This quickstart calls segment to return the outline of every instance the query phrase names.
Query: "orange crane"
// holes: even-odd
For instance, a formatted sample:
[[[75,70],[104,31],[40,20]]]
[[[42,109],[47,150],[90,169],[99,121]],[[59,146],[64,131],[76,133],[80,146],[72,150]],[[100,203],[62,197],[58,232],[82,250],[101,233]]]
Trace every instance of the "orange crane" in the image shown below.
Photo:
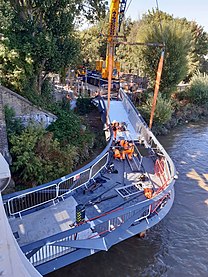
[[[111,3],[110,8],[109,25],[107,37],[107,50],[105,63],[103,60],[96,61],[96,71],[100,72],[103,79],[107,79],[108,77],[108,72],[111,55],[113,56],[113,62],[112,60],[113,66],[112,77],[116,78],[120,69],[120,63],[114,60],[114,47],[117,42],[118,32],[119,30],[120,32],[120,27],[123,19],[126,6],[127,0],[112,0]]]
[[[124,14],[124,13],[126,6],[127,0],[112,0],[111,3],[110,7],[109,26],[107,44],[106,67],[102,69],[102,77],[104,78],[108,78],[108,96],[107,115],[107,119],[108,121],[108,116],[110,105],[110,96],[112,79],[113,75],[113,69],[115,64],[116,68],[116,69],[120,69],[120,64],[116,62],[115,62],[114,58],[115,54],[115,46],[117,42],[117,37]]]

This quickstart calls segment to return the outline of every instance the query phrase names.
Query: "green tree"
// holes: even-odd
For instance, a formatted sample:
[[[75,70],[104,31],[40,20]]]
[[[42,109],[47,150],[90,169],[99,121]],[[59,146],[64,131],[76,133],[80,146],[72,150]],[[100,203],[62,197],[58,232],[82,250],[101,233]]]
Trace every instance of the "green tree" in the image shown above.
[[[189,56],[189,74],[188,79],[200,70],[200,72],[206,72],[206,68],[205,71],[203,66],[206,60],[206,56],[208,53],[208,34],[204,31],[203,27],[198,25],[197,23],[193,21],[194,22],[188,22],[189,25],[191,29],[192,37],[192,45],[191,50]]]
[[[101,30],[99,25],[94,25],[96,26],[93,26],[88,29],[81,31],[79,35],[81,42],[81,51],[80,64],[82,65],[87,62],[87,67],[91,69],[95,69],[96,65],[96,60],[99,60],[101,55],[103,55],[103,52],[105,52],[106,46],[106,38],[102,38],[100,35]],[[99,50],[101,50],[101,54]]]
[[[208,75],[197,72],[192,78],[190,82],[190,88],[187,90],[186,95],[191,101],[192,103],[200,105],[206,105],[208,101]]]
[[[3,25],[1,29],[4,39],[1,41],[5,48],[0,50],[5,53],[0,55],[4,63],[4,70],[1,70],[1,80],[3,84],[16,86],[11,82],[12,78],[17,80],[17,83],[22,83],[23,75],[29,83],[28,87],[32,88],[36,92],[41,93],[41,88],[43,81],[49,72],[57,72],[62,68],[64,68],[74,63],[79,55],[79,44],[74,32],[75,28],[75,19],[82,14],[89,17],[92,21],[96,14],[104,11],[105,3],[101,0],[96,1],[86,0],[72,0],[68,1],[64,0],[56,1],[39,1],[31,0],[27,1],[13,0],[8,1],[2,0],[0,4],[3,15],[2,21]],[[7,53],[14,53],[13,58],[7,59]],[[93,16],[91,12],[91,6],[94,11]],[[23,89],[20,85],[15,89]],[[4,73],[8,73],[4,79]]]
[[[160,90],[169,94],[173,90],[175,89],[176,85],[186,77],[188,69],[188,65],[187,56],[190,50],[191,44],[191,30],[187,29],[186,24],[181,23],[165,13],[159,12],[154,10],[146,15],[142,21],[140,29],[140,41],[147,43],[151,42],[164,43],[165,45],[165,56],[161,82],[160,86]],[[148,75],[149,79],[150,86],[154,87],[158,63],[160,58],[161,52],[161,48],[145,46],[140,49],[141,60],[143,71]]]
[[[22,182],[29,186],[34,186],[60,177],[72,172],[77,153],[76,151],[76,147],[69,145],[65,147],[61,147],[59,142],[55,139],[53,139],[52,133],[48,133],[43,129],[39,127],[31,125],[24,130],[20,135],[14,135],[10,138],[11,146],[11,153],[13,157],[12,171],[18,182],[21,177]]]
[[[207,63],[206,59],[208,44],[207,39],[207,33],[196,22],[188,21],[184,18],[176,18],[166,13],[153,10],[143,16],[142,20],[133,22],[130,33],[127,36],[127,42],[132,43],[138,42],[139,43],[165,43],[165,48],[166,52],[162,77],[161,85],[160,89],[167,92],[171,92],[179,82],[185,79],[189,79],[198,69],[202,72],[206,72],[207,68]],[[123,70],[133,72],[140,75],[148,75],[150,82],[150,84],[153,88],[155,81],[156,73],[161,51],[160,49],[148,46],[124,45],[126,46],[120,45],[117,53],[122,61]]]
[[[172,103],[171,105],[171,100],[165,99],[163,98],[161,94],[158,95],[158,96],[155,113],[154,116],[154,122],[161,125],[165,123],[171,119],[171,116],[173,112]],[[145,118],[147,122],[149,122],[151,110],[152,108],[152,103],[153,97],[148,97],[148,98],[145,104],[141,107],[139,107],[140,112],[141,111]]]
[[[48,131],[53,133],[54,134],[54,138],[58,140],[61,146],[65,147],[67,145],[71,145],[77,147],[77,163],[75,161],[74,166],[78,163],[80,163],[86,160],[89,156],[91,152],[94,145],[94,136],[85,125],[83,125],[81,118],[72,112],[74,111],[70,111],[66,112],[64,111],[59,113],[58,119],[50,125],[47,129]]]

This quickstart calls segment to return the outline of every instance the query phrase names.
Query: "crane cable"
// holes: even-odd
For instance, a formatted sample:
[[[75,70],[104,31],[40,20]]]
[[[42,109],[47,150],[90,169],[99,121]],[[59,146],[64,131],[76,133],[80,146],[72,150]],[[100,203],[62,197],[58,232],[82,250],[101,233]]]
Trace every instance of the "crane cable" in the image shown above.
[[[165,49],[164,36],[162,31],[162,27],[160,13],[158,3],[158,1],[156,0],[157,10],[159,14],[159,21],[161,34],[163,39],[163,43],[164,47],[162,48],[160,60],[158,66],[156,80],[155,84],[154,93],[152,104],[151,114],[150,116],[149,127],[151,130],[153,122],[154,114],[156,107],[157,99],[159,91],[160,82],[162,73],[164,59]]]
[[[127,12],[132,1],[133,0],[130,0],[130,1],[125,11],[125,15],[126,13]]]

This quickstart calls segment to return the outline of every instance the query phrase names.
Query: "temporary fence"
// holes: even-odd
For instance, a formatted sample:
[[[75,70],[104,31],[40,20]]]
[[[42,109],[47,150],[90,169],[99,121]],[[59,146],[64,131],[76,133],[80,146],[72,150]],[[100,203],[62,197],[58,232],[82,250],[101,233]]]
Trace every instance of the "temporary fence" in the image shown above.
[[[109,157],[108,151],[110,147],[111,141],[101,154],[100,156],[90,163],[88,168],[84,167],[84,168],[77,171],[73,174],[63,177],[57,183],[43,186],[40,188],[34,188],[29,191],[20,194],[10,198],[8,200],[4,200],[4,205],[6,213],[7,211],[7,216],[13,216],[17,214],[21,215],[22,212],[32,209],[45,204],[51,201],[53,203],[61,197],[62,197],[83,186],[84,186],[103,169],[107,165]]]
[[[16,214],[20,214],[20,213],[29,209],[32,208],[36,207],[44,203],[46,203],[50,201],[54,201],[57,197],[58,195],[57,188],[57,184],[53,184],[46,187],[22,194],[16,197],[10,198],[8,201],[8,207],[9,215],[11,216]]]

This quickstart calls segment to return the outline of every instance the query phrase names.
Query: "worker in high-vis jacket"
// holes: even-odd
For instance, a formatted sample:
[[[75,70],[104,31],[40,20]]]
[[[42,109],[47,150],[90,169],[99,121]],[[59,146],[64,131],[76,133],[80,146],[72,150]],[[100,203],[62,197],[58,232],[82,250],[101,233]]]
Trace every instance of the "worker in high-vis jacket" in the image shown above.
[[[121,159],[121,154],[118,148],[113,148],[114,155],[113,153],[114,160],[115,159]]]
[[[131,142],[129,142],[128,147],[129,148],[125,150],[125,154],[129,155],[128,156],[128,159],[131,160],[132,160],[134,152],[134,144]]]
[[[128,150],[129,146],[128,141],[126,140],[122,140],[120,141],[121,151],[121,157],[124,161],[126,152]]]

